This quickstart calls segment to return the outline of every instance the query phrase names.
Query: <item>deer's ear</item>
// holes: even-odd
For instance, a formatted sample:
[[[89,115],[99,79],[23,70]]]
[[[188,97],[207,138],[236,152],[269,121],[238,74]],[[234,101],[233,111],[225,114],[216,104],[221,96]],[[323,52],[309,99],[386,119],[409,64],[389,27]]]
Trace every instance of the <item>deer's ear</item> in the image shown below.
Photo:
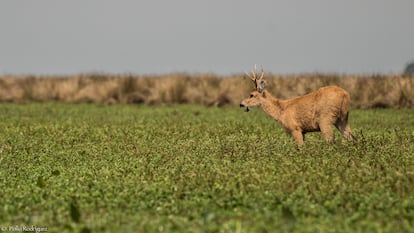
[[[264,91],[266,82],[264,81],[266,80],[261,80],[258,86],[258,91],[261,93]]]

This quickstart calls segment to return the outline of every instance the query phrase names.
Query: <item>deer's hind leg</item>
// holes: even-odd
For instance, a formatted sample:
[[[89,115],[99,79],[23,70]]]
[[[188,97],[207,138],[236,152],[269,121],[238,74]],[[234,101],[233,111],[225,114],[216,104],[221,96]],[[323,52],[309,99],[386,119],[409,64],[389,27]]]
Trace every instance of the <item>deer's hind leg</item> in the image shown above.
[[[346,139],[355,143],[357,142],[356,138],[352,133],[352,131],[350,127],[348,122],[347,121],[343,121],[341,122],[337,122],[335,125],[336,127],[340,132]]]
[[[335,142],[334,134],[333,129],[333,125],[330,123],[321,123],[319,127],[322,134],[325,140],[330,143]]]

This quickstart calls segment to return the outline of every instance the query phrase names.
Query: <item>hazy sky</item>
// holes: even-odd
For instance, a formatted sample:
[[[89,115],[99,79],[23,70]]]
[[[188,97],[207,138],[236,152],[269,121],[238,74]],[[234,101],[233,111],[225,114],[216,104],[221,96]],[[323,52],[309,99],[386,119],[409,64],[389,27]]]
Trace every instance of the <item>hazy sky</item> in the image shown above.
[[[178,72],[213,72],[219,74],[240,73],[251,69],[254,63],[263,65],[266,71],[280,74],[305,72],[378,73],[402,72],[407,62],[414,60],[414,0],[226,0],[172,0],[66,0],[1,0],[0,8],[0,74],[74,74],[82,72],[96,72],[151,74]]]

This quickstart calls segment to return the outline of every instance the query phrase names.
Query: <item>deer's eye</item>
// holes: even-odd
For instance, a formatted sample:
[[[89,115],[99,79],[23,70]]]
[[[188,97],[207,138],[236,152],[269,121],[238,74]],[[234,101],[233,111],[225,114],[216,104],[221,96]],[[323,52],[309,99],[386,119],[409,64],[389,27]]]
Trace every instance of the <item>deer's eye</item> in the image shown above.
[[[250,98],[253,98],[255,96],[252,94],[250,94]]]

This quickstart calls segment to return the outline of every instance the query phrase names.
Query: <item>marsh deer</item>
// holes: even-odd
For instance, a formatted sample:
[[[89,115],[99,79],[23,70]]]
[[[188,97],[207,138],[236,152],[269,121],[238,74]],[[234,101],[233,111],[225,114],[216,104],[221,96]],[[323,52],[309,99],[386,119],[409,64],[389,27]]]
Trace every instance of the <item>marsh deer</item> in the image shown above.
[[[350,96],[346,91],[339,87],[335,86],[327,86],[305,95],[290,99],[284,100],[278,99],[272,96],[265,88],[264,71],[262,66],[260,78],[258,76],[256,66],[255,66],[251,76],[247,73],[254,83],[255,88],[250,94],[249,98],[245,99],[241,102],[240,107],[245,107],[247,112],[253,107],[260,106],[268,115],[281,124],[285,131],[293,137],[297,145],[300,146],[303,144],[305,134],[309,132],[321,132],[326,141],[330,142],[334,142],[334,138],[333,125],[337,128],[345,138],[356,143],[356,139],[352,134],[351,129],[348,123]]]

